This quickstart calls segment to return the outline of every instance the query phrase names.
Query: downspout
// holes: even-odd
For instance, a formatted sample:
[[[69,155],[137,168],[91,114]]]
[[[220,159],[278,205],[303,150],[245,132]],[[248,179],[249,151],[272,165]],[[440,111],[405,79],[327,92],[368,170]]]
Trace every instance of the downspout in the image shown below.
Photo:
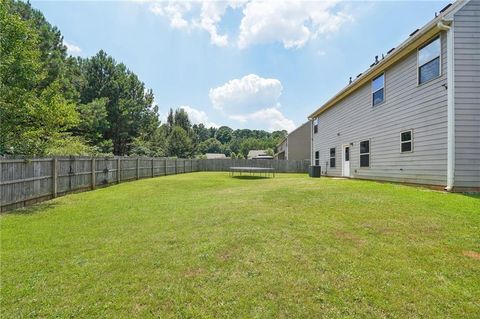
[[[437,27],[441,30],[446,31],[447,39],[447,184],[445,188],[446,191],[452,191],[454,186],[455,168],[455,106],[454,93],[455,89],[454,78],[454,37],[452,28],[453,26],[453,19],[442,19],[437,23]]]

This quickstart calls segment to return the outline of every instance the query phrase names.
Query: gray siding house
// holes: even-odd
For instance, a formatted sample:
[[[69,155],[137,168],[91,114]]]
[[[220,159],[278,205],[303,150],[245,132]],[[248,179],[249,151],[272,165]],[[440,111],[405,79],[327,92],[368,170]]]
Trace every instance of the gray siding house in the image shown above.
[[[412,33],[409,38],[396,48],[389,51],[385,57],[376,60],[367,71],[360,75],[346,87],[309,116],[311,123],[311,162],[321,166],[322,175],[434,185],[457,191],[470,190],[480,190],[480,0],[458,1],[441,11],[436,18],[420,29]]]
[[[297,128],[286,136],[277,146],[277,153],[275,154],[275,158],[281,160],[310,160],[310,141],[311,137],[310,133],[311,125],[309,121],[308,121]]]

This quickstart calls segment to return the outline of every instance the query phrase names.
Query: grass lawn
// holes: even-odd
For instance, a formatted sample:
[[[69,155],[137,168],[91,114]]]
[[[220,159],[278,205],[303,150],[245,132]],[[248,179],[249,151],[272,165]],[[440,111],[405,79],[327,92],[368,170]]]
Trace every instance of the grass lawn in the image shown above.
[[[443,193],[420,188],[355,180],[311,179],[304,175],[280,174],[274,179],[241,179],[228,177],[228,173],[195,173],[137,181],[59,198],[27,210],[1,216],[1,317],[191,317],[330,318],[334,317],[395,318],[480,318],[480,197]]]

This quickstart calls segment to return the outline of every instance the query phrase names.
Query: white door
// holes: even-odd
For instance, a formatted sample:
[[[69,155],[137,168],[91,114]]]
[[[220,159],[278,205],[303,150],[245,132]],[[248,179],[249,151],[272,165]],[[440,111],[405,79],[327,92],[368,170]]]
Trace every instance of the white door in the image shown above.
[[[342,175],[346,177],[350,177],[350,146],[344,146],[343,149],[342,160],[343,158],[342,169]]]

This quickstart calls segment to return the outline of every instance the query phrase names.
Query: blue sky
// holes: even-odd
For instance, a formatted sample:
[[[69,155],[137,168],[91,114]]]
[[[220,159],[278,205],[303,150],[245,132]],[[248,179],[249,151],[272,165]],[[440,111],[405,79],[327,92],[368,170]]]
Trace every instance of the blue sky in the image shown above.
[[[123,62],[144,81],[148,88],[153,88],[162,120],[169,108],[184,107],[194,122],[201,121],[210,125],[228,125],[233,128],[253,128],[270,130],[283,129],[291,130],[305,121],[308,115],[346,85],[349,77],[364,71],[373,61],[375,55],[381,55],[407,38],[410,33],[432,19],[448,1],[328,2],[285,1],[171,2],[136,1],[32,1],[32,5],[43,12],[48,21],[60,29],[71,54],[89,57],[102,49],[119,61]]]

